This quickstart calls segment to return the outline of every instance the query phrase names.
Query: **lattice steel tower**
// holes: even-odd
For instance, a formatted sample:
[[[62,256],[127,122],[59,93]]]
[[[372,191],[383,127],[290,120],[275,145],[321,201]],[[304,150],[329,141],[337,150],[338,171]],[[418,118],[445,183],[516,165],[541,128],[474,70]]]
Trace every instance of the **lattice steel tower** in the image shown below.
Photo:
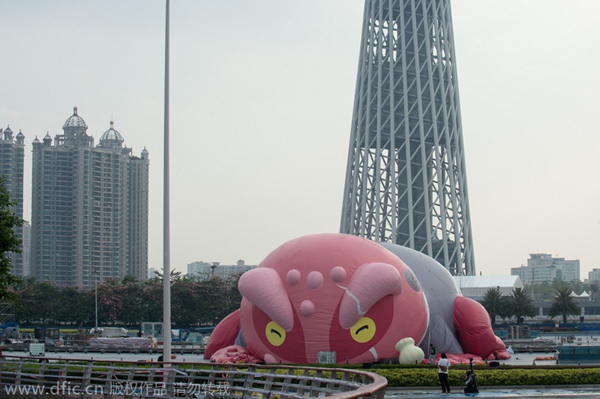
[[[392,242],[415,249],[435,258],[453,274],[475,275],[463,143],[451,16],[450,0],[366,0],[343,204],[341,232],[362,236],[375,240]]]

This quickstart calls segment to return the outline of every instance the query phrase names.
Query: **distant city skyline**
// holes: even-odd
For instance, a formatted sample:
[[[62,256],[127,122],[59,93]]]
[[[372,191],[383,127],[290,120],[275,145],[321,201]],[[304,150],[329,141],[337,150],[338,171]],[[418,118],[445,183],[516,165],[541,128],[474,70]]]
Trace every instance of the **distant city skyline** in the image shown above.
[[[305,234],[335,232],[339,230],[364,1],[308,0],[291,4],[273,0],[204,3],[184,0],[171,5],[171,267],[184,273],[188,263],[203,260],[233,264],[239,258],[256,265],[281,243]],[[582,280],[592,268],[600,268],[600,220],[594,212],[600,191],[596,158],[600,145],[595,116],[600,105],[600,76],[596,70],[600,29],[595,17],[600,11],[600,3],[593,1],[543,0],[454,0],[452,8],[476,269],[484,275],[510,275],[510,269],[525,264],[530,253],[549,253],[556,257],[580,260]],[[25,175],[24,218],[31,218],[31,142],[59,133],[66,111],[77,105],[97,141],[112,119],[137,154],[146,146],[152,155],[150,167],[150,268],[162,269],[162,169],[164,2],[143,0],[90,2],[35,0],[3,3],[3,71],[0,75],[0,127],[25,134]]]

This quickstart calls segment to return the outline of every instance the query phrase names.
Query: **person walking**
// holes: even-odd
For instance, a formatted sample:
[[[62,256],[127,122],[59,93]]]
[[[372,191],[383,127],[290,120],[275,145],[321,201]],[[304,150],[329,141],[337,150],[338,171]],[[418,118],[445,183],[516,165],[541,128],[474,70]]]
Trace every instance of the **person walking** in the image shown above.
[[[450,386],[448,381],[450,362],[447,358],[447,355],[443,352],[440,359],[438,363],[438,373],[439,379],[442,389],[442,393],[450,393]]]

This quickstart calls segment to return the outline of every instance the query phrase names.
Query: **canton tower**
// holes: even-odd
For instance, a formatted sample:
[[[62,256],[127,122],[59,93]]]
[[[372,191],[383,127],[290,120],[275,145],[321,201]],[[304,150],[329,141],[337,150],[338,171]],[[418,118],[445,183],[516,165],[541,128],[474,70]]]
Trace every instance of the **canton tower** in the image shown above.
[[[475,269],[469,210],[465,160],[462,132],[450,0],[366,0],[365,4],[359,62],[351,131],[340,231],[378,241],[390,242],[409,247],[433,257],[455,275],[475,275]]]

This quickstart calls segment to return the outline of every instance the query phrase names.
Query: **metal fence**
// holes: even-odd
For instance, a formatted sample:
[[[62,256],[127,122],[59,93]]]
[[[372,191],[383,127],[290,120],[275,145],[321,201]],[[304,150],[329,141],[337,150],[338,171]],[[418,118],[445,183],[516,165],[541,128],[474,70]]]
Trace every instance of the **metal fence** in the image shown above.
[[[198,398],[266,398],[275,399],[320,397],[343,398],[384,398],[388,380],[378,374],[356,370],[333,368],[317,368],[277,365],[223,364],[205,363],[173,363],[165,364],[141,362],[105,361],[42,358],[38,359],[6,356],[0,359],[0,397],[28,397],[44,395],[85,398]]]

